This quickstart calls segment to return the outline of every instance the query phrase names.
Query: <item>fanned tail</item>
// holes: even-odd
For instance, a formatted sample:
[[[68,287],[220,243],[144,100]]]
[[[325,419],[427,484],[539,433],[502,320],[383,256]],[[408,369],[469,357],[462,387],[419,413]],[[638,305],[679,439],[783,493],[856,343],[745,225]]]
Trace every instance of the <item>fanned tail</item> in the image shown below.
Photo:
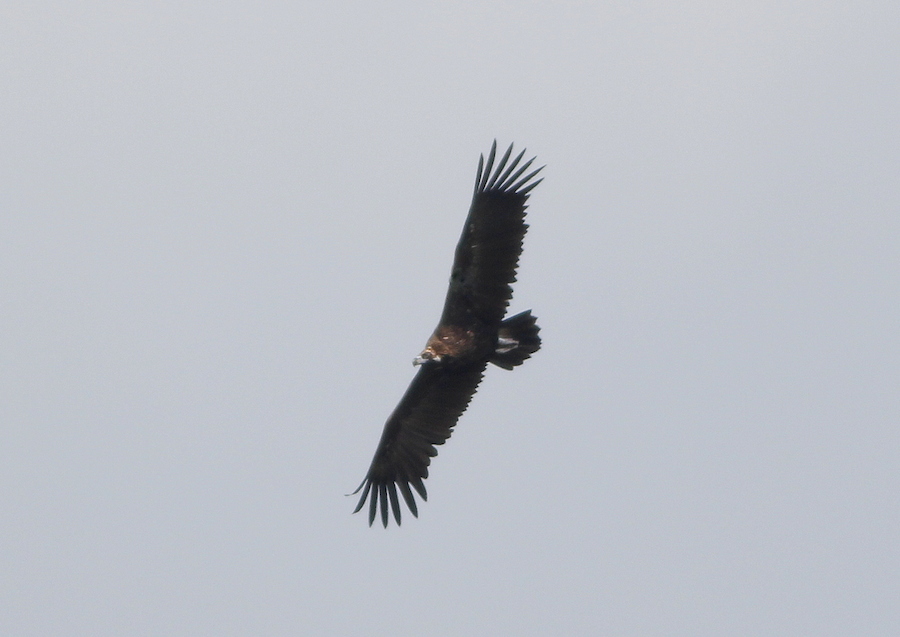
[[[541,341],[539,334],[540,329],[536,322],[536,317],[532,316],[531,311],[528,310],[503,320],[498,335],[497,348],[491,358],[491,362],[505,369],[511,370],[522,363],[540,349]]]

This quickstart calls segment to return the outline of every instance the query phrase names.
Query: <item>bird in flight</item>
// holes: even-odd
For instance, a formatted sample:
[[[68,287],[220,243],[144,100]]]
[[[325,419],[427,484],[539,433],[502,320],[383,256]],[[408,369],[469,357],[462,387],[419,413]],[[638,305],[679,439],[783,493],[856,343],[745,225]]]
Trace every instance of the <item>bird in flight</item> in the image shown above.
[[[431,458],[437,455],[436,446],[445,442],[479,386],[488,362],[512,371],[540,348],[539,328],[530,310],[505,318],[527,225],[524,221],[529,194],[542,180],[533,180],[543,167],[525,174],[534,161],[534,157],[520,165],[524,150],[511,160],[512,144],[494,168],[496,145],[495,140],[487,159],[480,157],[472,203],[457,246],[444,307],[439,323],[420,354],[413,361],[418,370],[408,389],[387,421],[368,473],[354,494],[362,490],[355,514],[369,501],[368,515],[370,527],[380,509],[381,522],[387,528],[389,507],[397,524],[402,523],[398,491],[413,515],[418,517],[418,508],[410,486],[426,501],[427,495],[424,484]]]

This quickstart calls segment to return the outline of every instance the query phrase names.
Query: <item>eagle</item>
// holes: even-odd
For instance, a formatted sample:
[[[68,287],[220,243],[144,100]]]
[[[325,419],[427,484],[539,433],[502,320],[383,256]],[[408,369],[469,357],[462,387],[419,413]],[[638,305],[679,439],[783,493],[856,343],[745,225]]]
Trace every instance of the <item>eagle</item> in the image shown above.
[[[418,370],[406,392],[387,421],[370,467],[362,483],[351,495],[362,492],[354,513],[360,511],[369,499],[368,519],[371,527],[379,510],[383,527],[388,527],[388,507],[397,524],[402,523],[398,492],[414,517],[419,515],[412,489],[425,501],[427,494],[423,481],[427,476],[431,458],[437,455],[436,446],[445,442],[479,386],[488,362],[510,371],[540,349],[539,328],[530,310],[505,318],[527,225],[524,220],[529,194],[543,179],[534,179],[543,166],[524,175],[536,159],[531,159],[520,165],[524,150],[511,160],[512,144],[494,168],[497,146],[495,139],[487,159],[480,156],[471,206],[456,249],[447,293],[440,321],[421,352],[413,361]]]

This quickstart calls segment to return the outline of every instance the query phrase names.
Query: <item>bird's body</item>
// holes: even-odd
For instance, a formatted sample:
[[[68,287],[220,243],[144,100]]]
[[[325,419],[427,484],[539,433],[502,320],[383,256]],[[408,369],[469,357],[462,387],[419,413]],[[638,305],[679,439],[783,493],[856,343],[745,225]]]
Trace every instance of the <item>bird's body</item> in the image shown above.
[[[441,319],[422,352],[414,361],[419,369],[410,386],[387,421],[378,447],[366,477],[358,489],[363,491],[355,511],[359,511],[370,497],[369,524],[373,522],[379,507],[383,524],[387,527],[389,506],[398,525],[401,519],[398,490],[412,513],[417,516],[417,506],[410,486],[425,500],[427,496],[423,481],[427,476],[431,457],[437,454],[435,447],[446,440],[477,389],[488,362],[512,370],[540,348],[539,330],[530,310],[504,319],[527,226],[524,221],[528,193],[542,180],[531,181],[541,168],[521,177],[534,160],[530,160],[519,166],[524,151],[510,162],[511,145],[492,174],[496,150],[495,141],[486,163],[481,156],[473,201],[457,247],[448,290]]]

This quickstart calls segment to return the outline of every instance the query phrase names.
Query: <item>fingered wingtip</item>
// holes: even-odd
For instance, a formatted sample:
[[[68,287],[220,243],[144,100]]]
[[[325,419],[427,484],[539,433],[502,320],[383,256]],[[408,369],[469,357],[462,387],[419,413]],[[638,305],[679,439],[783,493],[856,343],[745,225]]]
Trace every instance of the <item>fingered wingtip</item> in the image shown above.
[[[488,191],[502,191],[518,194],[527,195],[540,181],[529,183],[545,166],[540,167],[526,174],[526,172],[536,160],[536,156],[520,164],[527,150],[523,148],[514,158],[510,159],[514,146],[512,142],[495,167],[496,151],[496,141],[495,139],[486,160],[484,154],[480,156],[476,179],[475,189],[476,193]]]

